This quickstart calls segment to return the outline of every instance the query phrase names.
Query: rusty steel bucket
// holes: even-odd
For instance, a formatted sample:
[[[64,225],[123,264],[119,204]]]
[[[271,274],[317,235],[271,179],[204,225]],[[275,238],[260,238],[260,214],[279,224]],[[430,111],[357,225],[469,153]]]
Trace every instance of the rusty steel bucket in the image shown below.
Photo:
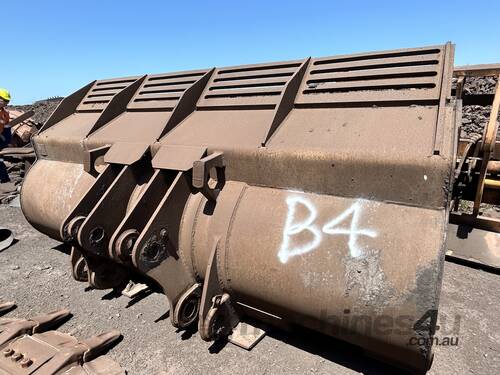
[[[34,227],[54,238],[73,244],[71,259],[74,269],[85,263],[91,287],[112,288],[138,272],[160,287],[169,299],[173,326],[184,328],[198,321],[200,336],[207,341],[231,334],[235,342],[239,327],[251,317],[280,327],[303,326],[361,346],[371,355],[415,372],[426,372],[432,360],[432,342],[438,309],[456,145],[456,132],[460,114],[451,93],[454,46],[448,45],[172,73],[94,81],[65,99],[33,140],[38,159],[27,175],[21,198],[23,213]]]

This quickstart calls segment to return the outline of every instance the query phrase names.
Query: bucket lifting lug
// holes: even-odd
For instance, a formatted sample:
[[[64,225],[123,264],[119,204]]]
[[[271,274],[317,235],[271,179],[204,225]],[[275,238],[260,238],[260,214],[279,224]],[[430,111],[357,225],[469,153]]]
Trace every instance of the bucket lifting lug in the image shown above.
[[[84,257],[79,249],[75,245],[71,249],[70,259],[72,270],[72,274],[73,278],[77,281],[84,282],[88,282],[88,267]]]
[[[201,303],[199,322],[199,330],[201,338],[206,341],[213,341],[230,335],[233,329],[239,322],[239,318],[230,301],[230,295],[222,290],[219,280],[217,269],[217,253],[219,240],[218,239],[212,250],[206,272]]]
[[[195,284],[185,292],[179,299],[177,303],[173,309],[173,313],[171,315],[171,322],[174,327],[182,329],[186,328],[195,322],[198,317],[199,312],[201,295],[202,289],[201,284]]]
[[[103,171],[105,167],[104,156],[108,151],[111,145],[106,145],[104,146],[89,150],[86,152],[84,162],[84,170],[88,173],[95,177],[96,177]]]
[[[83,216],[76,216],[72,218],[64,229],[64,236],[65,234],[64,241],[66,242],[70,242],[74,241],[77,237],[78,231],[85,219],[85,217]]]
[[[217,197],[225,183],[225,164],[223,152],[215,152],[193,163],[193,173],[192,182],[194,187],[200,189],[201,193],[210,201],[216,201]]]
[[[118,257],[121,261],[126,262],[130,260],[135,242],[139,236],[139,231],[135,229],[128,229],[120,233],[116,241],[116,244],[114,248]]]
[[[202,327],[200,331],[201,338],[207,341],[216,340],[220,338],[228,336],[232,332],[232,328],[229,327],[225,320],[226,317],[223,311],[226,306],[226,302],[228,302],[230,297],[227,293],[221,295],[217,295],[212,298],[212,305],[207,314],[204,321]]]

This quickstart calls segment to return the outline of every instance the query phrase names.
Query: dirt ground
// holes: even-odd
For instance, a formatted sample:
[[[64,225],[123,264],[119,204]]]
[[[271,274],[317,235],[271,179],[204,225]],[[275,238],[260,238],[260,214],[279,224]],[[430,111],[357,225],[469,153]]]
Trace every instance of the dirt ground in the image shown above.
[[[231,345],[204,343],[195,332],[179,332],[169,323],[167,299],[159,294],[152,294],[143,299],[135,301],[109,291],[89,290],[86,285],[72,280],[68,258],[59,243],[30,228],[19,209],[0,204],[0,227],[7,227],[14,231],[17,241],[14,245],[0,253],[0,300],[15,300],[19,307],[7,315],[24,317],[65,307],[69,308],[75,316],[59,329],[81,338],[113,328],[119,329],[124,336],[123,340],[108,353],[132,374],[157,374],[162,371],[167,374],[299,374],[379,374],[398,373],[398,371],[363,355],[357,348],[309,331],[289,333],[274,329],[250,352]],[[459,331],[453,334],[459,338],[458,346],[436,346],[434,364],[429,374],[500,374],[500,276],[495,274],[447,262],[445,268],[439,321],[446,321],[446,328],[457,323],[456,315],[460,317]]]

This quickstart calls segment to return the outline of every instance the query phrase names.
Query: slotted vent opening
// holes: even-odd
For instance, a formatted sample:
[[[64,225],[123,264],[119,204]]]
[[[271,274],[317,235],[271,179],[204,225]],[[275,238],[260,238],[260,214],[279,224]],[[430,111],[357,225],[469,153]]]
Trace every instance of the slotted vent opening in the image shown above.
[[[430,60],[414,61],[404,62],[382,63],[376,63],[368,65],[353,66],[341,67],[337,67],[321,69],[317,69],[311,70],[310,74],[312,75],[316,74],[329,73],[339,72],[360,71],[377,69],[392,68],[404,67],[419,66],[429,66],[432,70],[432,67],[439,64],[439,61],[435,59],[428,59]]]
[[[240,89],[244,88],[265,87],[278,86],[282,86],[286,84],[286,81],[279,81],[277,82],[262,83],[238,84],[230,84],[215,86],[209,87],[209,91],[223,90]]]
[[[290,63],[271,65],[263,65],[243,67],[238,68],[234,68],[222,69],[218,71],[218,75],[222,75],[231,73],[246,72],[259,71],[271,69],[295,68],[299,67],[301,63],[299,62],[295,62],[297,63]]]
[[[418,56],[425,55],[438,54],[442,51],[439,49],[429,49],[427,50],[417,50],[389,52],[387,53],[371,54],[355,56],[338,57],[316,60],[312,65],[321,65],[335,63],[348,62],[377,59],[384,58],[392,58],[412,56]]]
[[[281,91],[273,91],[271,92],[263,92],[259,93],[249,92],[238,92],[223,94],[209,94],[204,97],[206,98],[233,98],[242,97],[263,96],[277,96],[281,94]]]
[[[436,87],[436,85],[432,83],[417,83],[413,84],[404,84],[396,85],[392,84],[371,86],[369,85],[354,87],[328,88],[319,88],[309,89],[303,90],[304,94],[321,93],[340,93],[362,91],[380,91],[397,90],[420,89],[431,89]]]
[[[109,93],[105,93],[103,94],[92,94],[87,96],[88,98],[103,97],[110,97],[114,95],[115,94]]]
[[[167,82],[149,83],[144,85],[145,88],[154,87],[160,87],[176,85],[189,85],[194,83],[195,81],[196,83],[196,79],[192,79],[194,80],[188,80],[172,82],[165,81]]]
[[[138,98],[133,101],[137,102],[141,102],[158,101],[175,101],[179,100],[180,97],[178,96],[174,97],[172,97],[160,98],[156,97],[152,98]]]
[[[111,89],[108,87],[103,87],[99,88],[95,88],[90,92],[94,92],[107,91]],[[123,89],[127,87],[128,86],[124,85],[122,86],[115,86],[114,89],[119,90]]]
[[[254,80],[270,78],[284,78],[289,77],[293,75],[293,72],[284,72],[282,73],[269,73],[255,74],[236,77],[219,77],[214,79],[214,82],[239,81],[244,80]]]
[[[107,86],[121,84],[125,84],[127,85],[135,81],[137,79],[125,79],[121,80],[117,80],[105,81],[100,81],[96,83],[96,86]]]
[[[104,104],[109,103],[110,100],[100,100],[94,99],[96,100],[86,100],[82,103],[85,104]]]
[[[144,90],[139,91],[139,95],[144,94],[152,94],[156,93],[160,94],[165,93],[181,93],[185,91],[185,88],[178,88],[176,89],[170,89]]]
[[[315,79],[311,79],[307,80],[307,84],[321,83],[326,82],[338,82],[361,81],[365,81],[383,79],[399,78],[410,77],[433,77],[437,75],[437,71],[430,71],[428,72],[418,72],[396,73],[391,73],[376,75],[362,75],[349,77],[325,78]]]
[[[191,77],[195,77],[199,78],[205,74],[207,72],[197,72],[195,73],[186,73],[172,74],[157,76],[152,76],[147,80],[150,82],[159,80],[170,79],[180,78]]]

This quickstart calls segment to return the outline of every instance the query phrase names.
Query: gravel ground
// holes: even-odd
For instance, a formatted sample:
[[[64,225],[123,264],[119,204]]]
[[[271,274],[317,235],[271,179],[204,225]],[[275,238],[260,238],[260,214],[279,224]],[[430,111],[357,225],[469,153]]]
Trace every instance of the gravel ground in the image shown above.
[[[196,333],[178,332],[171,325],[167,316],[167,301],[163,295],[153,294],[136,302],[108,291],[89,290],[85,285],[72,279],[69,267],[69,257],[61,251],[60,244],[33,229],[24,219],[19,208],[0,205],[0,226],[8,227],[14,231],[18,240],[14,245],[0,253],[0,300],[15,300],[19,308],[6,315],[23,317],[64,307],[69,307],[75,316],[59,329],[81,338],[113,328],[119,329],[124,335],[124,340],[110,351],[109,355],[120,363],[132,374],[158,374],[161,370],[168,374],[329,374],[381,374],[398,373],[398,371],[362,355],[356,348],[312,332],[287,333],[274,329],[251,351],[245,351],[230,344],[222,345],[203,342]],[[459,341],[455,347],[436,347],[434,364],[429,374],[500,374],[500,309],[497,304],[500,299],[500,276],[451,263],[446,263],[444,276],[440,315],[441,325],[448,327],[460,316]]]

